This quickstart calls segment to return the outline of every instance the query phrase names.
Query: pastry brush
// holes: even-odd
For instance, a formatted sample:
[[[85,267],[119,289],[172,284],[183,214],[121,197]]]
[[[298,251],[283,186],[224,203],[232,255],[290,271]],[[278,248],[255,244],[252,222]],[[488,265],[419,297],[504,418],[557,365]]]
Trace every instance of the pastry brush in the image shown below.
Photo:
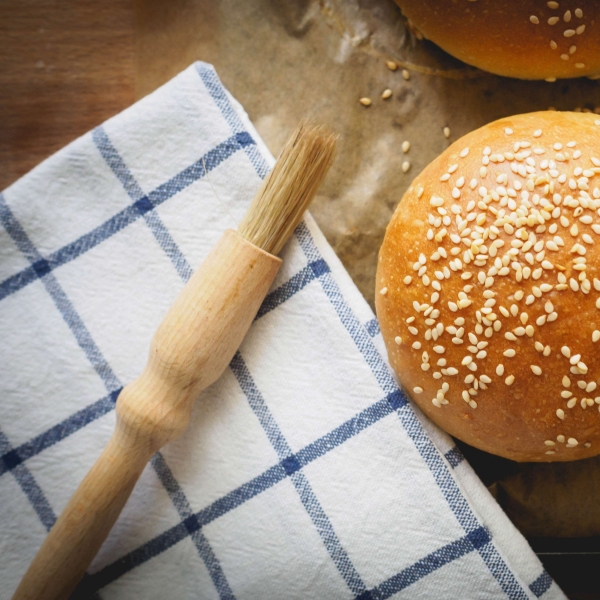
[[[287,143],[273,169],[261,186],[237,230],[227,230],[185,286],[167,313],[152,340],[147,364],[140,376],[124,388],[117,400],[115,429],[105,449],[75,492],[43,543],[13,596],[13,600],[57,600],[69,598],[113,526],[150,457],[166,444],[180,436],[187,427],[194,402],[200,392],[219,378],[239,347],[271,285],[281,264],[278,254],[303,216],[332,162],[336,137],[321,127],[303,124],[295,132]]]

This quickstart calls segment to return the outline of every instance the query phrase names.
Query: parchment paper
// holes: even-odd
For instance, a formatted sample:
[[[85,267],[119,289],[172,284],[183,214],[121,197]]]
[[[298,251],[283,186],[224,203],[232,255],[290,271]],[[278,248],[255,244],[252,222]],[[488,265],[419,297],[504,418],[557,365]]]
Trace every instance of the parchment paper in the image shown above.
[[[390,216],[414,176],[459,136],[503,116],[555,107],[560,110],[593,109],[600,104],[599,83],[583,79],[548,83],[511,80],[482,73],[451,58],[429,42],[417,40],[407,29],[402,15],[392,0],[187,0],[137,0],[137,96],[144,96],[198,58],[214,64],[224,83],[243,104],[272,153],[277,154],[293,127],[306,115],[332,125],[341,135],[338,158],[311,210],[315,218],[365,297],[373,304],[376,257]],[[580,536],[600,534],[600,506],[593,500],[600,497],[600,459],[553,465],[519,465],[467,449],[468,458],[518,527],[528,536]],[[400,66],[395,72],[386,67],[386,60],[394,60]],[[380,99],[382,92],[389,88],[394,93],[389,100]],[[360,97],[371,97],[370,108],[359,103]],[[406,155],[400,147],[406,139],[412,144]],[[400,166],[408,160],[411,166],[406,174]],[[408,67],[411,77],[406,81],[401,72]],[[447,125],[450,129],[449,140],[442,133]]]

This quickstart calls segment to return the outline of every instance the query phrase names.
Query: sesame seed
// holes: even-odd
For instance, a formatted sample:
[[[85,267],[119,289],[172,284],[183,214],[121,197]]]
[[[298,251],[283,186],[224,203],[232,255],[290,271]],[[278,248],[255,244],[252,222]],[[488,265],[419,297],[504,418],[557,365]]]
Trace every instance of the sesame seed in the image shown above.
[[[443,128],[443,133],[446,138],[449,138],[450,136],[450,128],[446,126],[446,127]]]
[[[409,285],[412,281],[412,277],[408,276],[406,276],[403,281],[406,285]]]
[[[505,134],[508,135],[512,135],[513,133],[513,129],[506,127],[504,130]]]
[[[547,22],[548,22],[549,25],[553,25],[557,23],[560,19],[558,16],[552,16],[554,17],[550,17]]]
[[[567,441],[567,446],[574,447],[578,445],[578,441],[574,438],[570,437]]]
[[[389,99],[392,95],[392,91],[391,89],[387,89],[383,91],[381,95],[381,98],[385,100],[385,99]]]
[[[401,168],[403,172],[403,173],[407,173],[409,170],[411,165],[409,161],[405,161],[403,162],[402,163]]]
[[[515,380],[515,379],[514,375],[509,375],[505,380],[505,384],[509,386],[513,384]]]
[[[424,371],[428,371],[430,368],[430,364],[428,363],[425,363],[421,364],[421,369]]]
[[[556,410],[556,414],[559,419],[563,420],[565,419],[565,415],[564,410],[559,408],[559,409]]]
[[[583,63],[575,63],[575,67],[579,69],[581,69],[585,68],[585,64]]]
[[[570,10],[567,10],[563,16],[564,21],[566,22],[570,22],[572,17]]]
[[[385,287],[381,289],[380,292],[381,295],[386,295],[388,291],[388,289],[389,288]]]
[[[402,338],[400,336],[396,336],[395,338],[395,342],[397,345],[401,345],[402,343]]]
[[[477,407],[478,406],[476,401],[475,400],[471,400],[469,401],[469,405],[472,409],[476,409]]]
[[[398,67],[397,63],[393,61],[389,60],[387,60],[386,63],[385,62],[387,68],[392,71],[396,71]]]
[[[439,354],[443,354],[445,351],[445,350],[444,346],[438,345],[433,347],[434,352],[435,352]]]
[[[538,376],[542,374],[542,368],[536,365],[530,365],[530,367],[533,373]]]
[[[411,145],[409,141],[404,141],[401,146],[402,150],[403,153],[407,153],[410,149]]]
[[[538,23],[539,25],[539,20],[537,16],[533,15],[532,14],[529,18],[530,22],[537,25]]]
[[[567,390],[563,390],[562,392],[561,390],[561,397],[566,399],[571,397],[573,395],[572,392],[571,392]]]
[[[569,347],[568,346],[564,346],[562,347],[561,348],[561,352],[565,357],[570,358],[571,355],[571,351]]]
[[[447,371],[448,375],[453,376],[457,375],[458,374],[458,370],[456,368],[452,367],[451,367],[447,369]]]
[[[370,106],[372,102],[370,98],[366,97],[362,97],[364,98],[360,98],[359,102],[364,106],[366,107]]]
[[[412,344],[412,348],[418,350],[422,349],[421,348],[421,343],[417,341],[416,341]]]
[[[574,36],[576,33],[576,31],[572,29],[568,29],[563,32],[564,37],[568,37],[567,38]]]
[[[515,356],[516,355],[516,351],[513,349],[508,349],[503,352],[504,357],[505,356],[511,358]]]
[[[577,27],[576,30],[577,35],[581,35],[585,30],[585,24],[584,24]]]
[[[433,403],[435,407],[441,408],[441,404],[436,397],[432,399],[432,405]]]
[[[403,69],[402,72],[402,76],[404,80],[409,80],[410,78],[410,73],[407,69]]]
[[[556,445],[554,441],[550,440],[547,440],[543,443],[546,445],[551,447]]]
[[[423,388],[417,386],[413,388],[413,392],[416,394],[421,394],[423,392]]]
[[[578,8],[574,11],[577,18],[581,18],[583,17],[583,13],[582,9]]]
[[[498,376],[502,376],[504,373],[504,367],[502,364],[498,364],[496,368],[496,373]]]

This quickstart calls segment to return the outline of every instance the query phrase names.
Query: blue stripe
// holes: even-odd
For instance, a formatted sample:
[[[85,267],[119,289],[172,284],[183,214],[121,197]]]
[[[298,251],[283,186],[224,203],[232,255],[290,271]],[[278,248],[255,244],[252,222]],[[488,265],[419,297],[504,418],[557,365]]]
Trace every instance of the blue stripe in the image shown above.
[[[48,532],[56,521],[56,517],[51,506],[31,473],[24,465],[18,464],[12,469],[12,473],[22,490],[28,499],[44,527]],[[1,430],[0,433],[0,453],[5,454],[10,454],[12,450],[9,440]]]
[[[121,389],[118,389],[78,412],[29,441],[5,453],[0,456],[0,476],[4,473],[12,470],[25,461],[66,438],[95,420],[103,416],[114,409],[116,400]]]
[[[25,269],[0,283],[0,300],[16,292],[45,274],[75,259],[108,239],[128,226],[196,181],[204,176],[204,164],[208,173],[238,151],[255,143],[249,135],[236,134],[210,151],[198,161],[146,196],[139,199],[91,231],[44,258],[36,250],[32,266]],[[27,255],[23,249],[18,247]]]
[[[229,493],[195,514],[194,526],[200,529],[275,485],[301,468],[314,461],[382,419],[394,413],[401,401],[397,394],[392,394],[369,407],[337,428],[302,449],[296,455],[291,454],[252,480]],[[191,526],[188,521],[187,529],[177,525],[89,577],[94,581],[93,589],[97,590],[107,585],[127,572],[166,550],[189,535]]]
[[[99,590],[133,569],[165,551],[190,535],[195,528],[203,527],[283,480],[287,476],[285,471],[279,463],[257,477],[224,496],[194,515],[194,519],[179,524],[171,528],[97,572],[87,577],[90,590]]]
[[[132,200],[136,203],[145,197],[143,191],[118,153],[102,127],[98,127],[92,133],[92,139],[107,164],[121,183]],[[170,259],[180,277],[186,281],[191,277],[193,270],[184,256],[177,246],[170,233],[156,212],[152,211],[145,211],[143,216],[158,243]]]
[[[199,527],[191,529],[188,527],[193,542],[207,569],[220,598],[224,600],[234,600],[234,595],[228,583],[221,566],[208,541]],[[159,452],[150,460],[160,480],[170,497],[183,523],[187,523],[191,519],[195,519],[191,506],[184,493],[165,460],[163,454]]]
[[[490,543],[491,538],[486,528],[480,527],[462,538],[450,543],[419,560],[411,566],[395,575],[375,588],[358,597],[357,600],[375,599],[384,600],[405,589],[416,582],[444,566]]]
[[[337,536],[330,521],[313,491],[298,462],[265,402],[239,352],[237,352],[230,364],[232,370],[251,407],[292,481],[306,510],[314,524],[328,552],[352,593],[359,594],[366,590],[365,585]]]
[[[380,329],[378,321],[376,317],[365,324],[365,327],[367,331],[371,337],[375,337],[380,333]]]
[[[49,447],[71,435],[95,420],[114,409],[116,399],[122,388],[119,388],[107,396],[82,409],[28,442],[4,454],[0,454],[0,476],[4,473],[11,470],[16,466],[38,454]],[[323,260],[312,263],[303,269],[267,296],[256,318],[263,316],[304,288],[306,284],[313,280],[323,272],[328,272],[328,267],[323,265]]]
[[[440,490],[458,521],[468,535],[482,526],[478,521],[437,449],[424,431],[409,403],[405,403],[396,411],[404,427],[429,468]],[[339,318],[370,367],[381,388],[387,393],[396,391],[406,400],[404,392],[397,387],[386,365],[374,346],[370,336],[360,324],[343,297],[334,279],[329,273],[319,279],[320,284],[338,314]],[[480,556],[506,595],[513,600],[524,600],[529,596],[516,579],[493,544],[488,544],[478,549]],[[308,260],[312,262],[319,258],[320,254],[304,221],[296,230],[296,236]]]
[[[139,185],[102,128],[97,128],[93,134],[93,139],[106,162],[137,206],[143,202],[148,209],[143,211],[144,218],[161,247],[170,258],[181,279],[185,282],[191,277],[193,270],[157,214],[151,209],[199,178],[205,176],[207,170],[206,161],[211,167],[218,163],[219,156],[226,155],[226,149],[221,153],[207,154],[207,158],[196,163],[171,180],[167,185],[156,189],[161,193],[156,193],[149,198],[145,198]],[[190,532],[192,540],[207,569],[220,598],[224,600],[231,600],[235,598],[217,558],[203,533],[198,529]],[[190,504],[161,453],[157,452],[150,461],[184,524],[193,516],[193,512]],[[236,141],[244,145],[251,143],[241,134],[236,134]]]
[[[464,456],[460,450],[456,446],[451,449],[445,453],[445,457],[449,464],[454,468],[464,461]]]
[[[241,120],[231,104],[225,90],[212,66],[202,62],[196,62],[195,66],[199,76],[216,105],[234,133],[246,133],[245,128]],[[269,171],[269,167],[255,144],[245,146],[245,151],[250,161],[261,179],[265,178]]]
[[[278,288],[267,295],[260,308],[255,319],[257,320],[266,314],[279,306],[305,287],[316,278],[329,271],[329,266],[321,259],[311,263],[302,269]]]
[[[32,243],[6,203],[3,195],[0,193],[0,221],[19,249],[39,272],[43,283],[65,321],[71,330],[79,345],[98,374],[110,392],[122,387],[113,371],[104,358],[92,338],[90,334],[65,293],[52,273],[44,267],[46,263]]]
[[[544,570],[536,580],[529,586],[531,590],[538,599],[540,597],[549,590],[553,583],[551,576]]]

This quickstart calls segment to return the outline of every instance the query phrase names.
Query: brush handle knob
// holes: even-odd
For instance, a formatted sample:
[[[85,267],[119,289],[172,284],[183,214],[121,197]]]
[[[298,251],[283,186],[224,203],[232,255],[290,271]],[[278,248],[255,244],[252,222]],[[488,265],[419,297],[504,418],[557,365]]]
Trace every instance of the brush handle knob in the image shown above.
[[[102,454],[78,488],[42,545],[15,593],[13,600],[62,600],[68,598],[87,569],[112,527],[149,459],[157,450],[183,433],[189,421],[194,401],[202,390],[219,378],[237,351],[277,273],[281,260],[248,242],[234,231],[228,230],[188,282],[163,320],[152,341],[148,362],[140,377],[125,387],[117,401],[117,421],[114,434]]]

